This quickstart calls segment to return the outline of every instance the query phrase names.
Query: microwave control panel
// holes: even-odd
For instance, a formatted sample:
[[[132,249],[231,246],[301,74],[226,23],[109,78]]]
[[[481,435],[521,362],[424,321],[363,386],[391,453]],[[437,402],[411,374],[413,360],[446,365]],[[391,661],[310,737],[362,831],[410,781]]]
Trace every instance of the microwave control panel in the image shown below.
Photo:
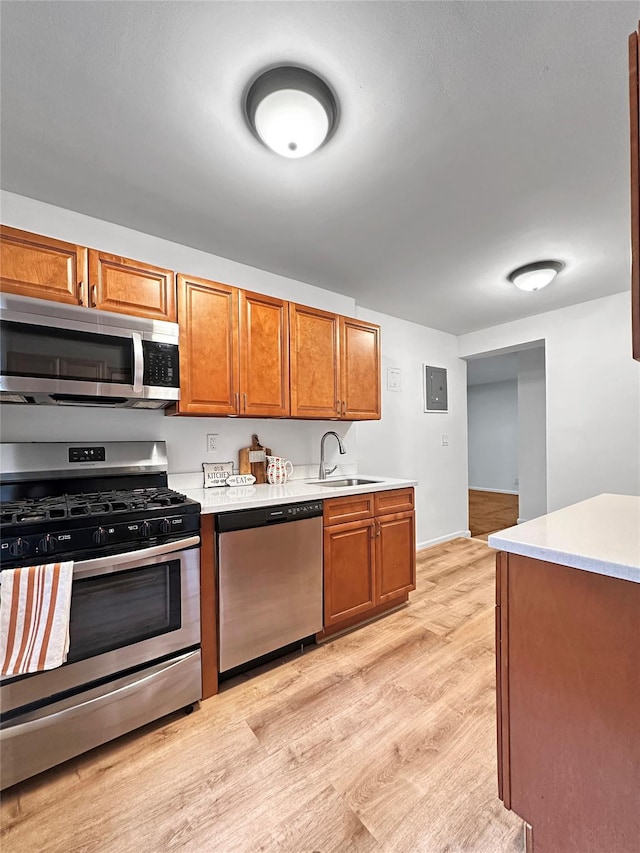
[[[143,384],[147,386],[179,387],[179,372],[178,345],[146,341],[143,341],[144,365]]]

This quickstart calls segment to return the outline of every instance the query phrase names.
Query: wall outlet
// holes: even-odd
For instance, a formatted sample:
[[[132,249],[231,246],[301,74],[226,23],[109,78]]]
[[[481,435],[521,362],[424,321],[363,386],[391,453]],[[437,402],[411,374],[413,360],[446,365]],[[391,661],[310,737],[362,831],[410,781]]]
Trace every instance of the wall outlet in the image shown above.
[[[218,442],[219,434],[207,434],[207,452],[213,452],[217,451],[218,447]]]

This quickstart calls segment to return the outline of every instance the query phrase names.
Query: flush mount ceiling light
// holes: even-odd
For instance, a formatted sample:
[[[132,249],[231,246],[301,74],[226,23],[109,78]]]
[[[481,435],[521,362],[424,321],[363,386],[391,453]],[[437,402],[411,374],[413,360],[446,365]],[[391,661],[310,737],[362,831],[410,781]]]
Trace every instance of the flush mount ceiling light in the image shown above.
[[[250,86],[245,101],[245,113],[251,129],[264,144],[280,155],[291,158],[300,158],[308,155],[321,146],[335,130],[338,112],[336,99],[327,84],[312,72],[293,66],[281,66],[269,70],[260,75]]]
[[[553,260],[548,260],[528,264],[514,270],[507,276],[508,280],[521,290],[528,291],[537,291],[547,286],[564,267],[564,263]]]

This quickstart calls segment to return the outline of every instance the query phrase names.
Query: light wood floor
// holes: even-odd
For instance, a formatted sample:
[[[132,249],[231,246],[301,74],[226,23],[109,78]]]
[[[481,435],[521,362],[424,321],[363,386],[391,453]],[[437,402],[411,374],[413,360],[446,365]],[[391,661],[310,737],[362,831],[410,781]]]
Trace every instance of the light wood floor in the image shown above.
[[[175,850],[214,853],[369,853],[515,853],[523,850],[521,821],[502,807],[496,790],[494,662],[494,555],[483,542],[461,539],[418,553],[418,587],[407,607],[379,621],[231,683],[189,717],[178,713],[4,792],[2,808],[1,853],[94,853],[158,853]]]
[[[519,513],[519,496],[474,489],[469,489],[469,527],[472,537],[486,539],[489,534],[516,525]]]

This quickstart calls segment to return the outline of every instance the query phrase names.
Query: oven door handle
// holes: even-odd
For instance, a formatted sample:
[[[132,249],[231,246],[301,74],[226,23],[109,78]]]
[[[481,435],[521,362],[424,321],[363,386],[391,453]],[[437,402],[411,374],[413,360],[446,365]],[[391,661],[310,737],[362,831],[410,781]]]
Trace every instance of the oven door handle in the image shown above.
[[[134,372],[133,381],[133,392],[137,394],[141,394],[143,387],[144,361],[142,341],[142,337],[140,333],[132,331],[133,353],[133,362]]]
[[[200,536],[192,536],[181,540],[153,546],[140,550],[102,557],[74,563],[74,570],[73,574],[74,580],[95,575],[103,575],[141,566],[153,558],[160,556],[182,551],[193,546],[200,546]]]

